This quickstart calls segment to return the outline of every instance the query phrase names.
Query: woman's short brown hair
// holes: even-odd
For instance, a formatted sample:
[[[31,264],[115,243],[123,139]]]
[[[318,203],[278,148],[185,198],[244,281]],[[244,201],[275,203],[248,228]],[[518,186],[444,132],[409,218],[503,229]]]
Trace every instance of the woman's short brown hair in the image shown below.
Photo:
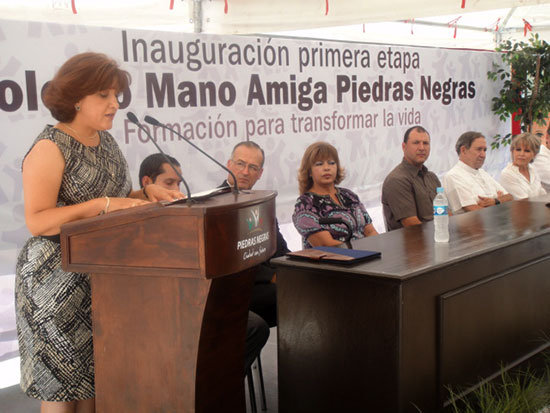
[[[335,161],[337,165],[337,173],[335,181],[335,184],[339,184],[344,179],[345,175],[344,169],[341,167],[338,154],[336,148],[330,144],[325,142],[315,142],[307,148],[302,158],[298,176],[299,188],[300,194],[303,194],[309,190],[313,185],[313,181],[311,175],[311,169],[315,162],[322,161],[330,159]]]
[[[73,56],[63,64],[45,90],[42,97],[44,104],[51,112],[53,117],[61,122],[69,122],[73,120],[76,114],[75,104],[83,98],[96,92],[113,88],[119,93],[126,89],[130,81],[130,74],[124,70],[120,69],[116,61],[101,53],[86,52]]]
[[[521,145],[529,149],[533,152],[534,156],[531,162],[533,162],[535,156],[539,153],[541,144],[539,138],[532,133],[526,132],[513,137],[510,147],[511,152]]]

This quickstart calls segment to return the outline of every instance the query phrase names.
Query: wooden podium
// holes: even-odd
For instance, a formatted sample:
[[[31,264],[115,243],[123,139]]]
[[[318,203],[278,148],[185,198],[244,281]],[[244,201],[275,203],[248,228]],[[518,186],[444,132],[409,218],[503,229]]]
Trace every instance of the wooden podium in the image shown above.
[[[62,227],[61,240],[64,270],[91,274],[96,401],[96,410],[103,413],[140,412],[206,412],[217,410],[232,412],[245,412],[244,373],[244,347],[248,309],[254,274],[254,267],[269,258],[276,249],[275,214],[275,191],[251,191],[239,194],[225,193],[191,205],[183,204],[165,206],[159,203],[133,208],[67,224]]]

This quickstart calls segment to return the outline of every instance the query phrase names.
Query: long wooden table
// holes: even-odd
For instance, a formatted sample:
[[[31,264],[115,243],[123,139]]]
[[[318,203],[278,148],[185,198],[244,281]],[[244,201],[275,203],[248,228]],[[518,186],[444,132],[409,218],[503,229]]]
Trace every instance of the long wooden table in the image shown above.
[[[279,411],[283,413],[298,412],[427,412],[438,411],[449,402],[449,388],[458,393],[471,391],[481,380],[497,376],[501,370],[515,366],[548,347],[550,332],[550,208],[545,206],[547,197],[532,201],[516,201],[450,218],[450,240],[448,244],[436,244],[433,240],[433,223],[408,228],[353,242],[353,248],[382,251],[381,259],[348,267],[306,262],[283,258],[277,259],[278,306],[278,351]]]

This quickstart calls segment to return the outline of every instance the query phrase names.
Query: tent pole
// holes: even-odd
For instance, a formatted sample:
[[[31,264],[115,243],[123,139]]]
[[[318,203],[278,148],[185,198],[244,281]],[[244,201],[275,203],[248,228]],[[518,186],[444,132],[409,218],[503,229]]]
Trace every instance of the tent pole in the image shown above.
[[[202,31],[202,0],[193,0],[193,14],[194,32],[197,33],[201,33]]]

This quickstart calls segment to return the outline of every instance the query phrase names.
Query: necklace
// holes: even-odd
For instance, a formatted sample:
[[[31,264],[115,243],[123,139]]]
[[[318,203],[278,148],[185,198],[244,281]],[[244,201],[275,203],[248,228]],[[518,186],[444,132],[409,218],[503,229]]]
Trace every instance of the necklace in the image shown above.
[[[80,139],[81,140],[83,140],[78,133],[78,132],[66,123],[61,123],[65,126],[76,135],[76,137]],[[84,140],[89,140],[93,139],[97,135],[97,131],[96,130],[93,134],[85,139]]]

